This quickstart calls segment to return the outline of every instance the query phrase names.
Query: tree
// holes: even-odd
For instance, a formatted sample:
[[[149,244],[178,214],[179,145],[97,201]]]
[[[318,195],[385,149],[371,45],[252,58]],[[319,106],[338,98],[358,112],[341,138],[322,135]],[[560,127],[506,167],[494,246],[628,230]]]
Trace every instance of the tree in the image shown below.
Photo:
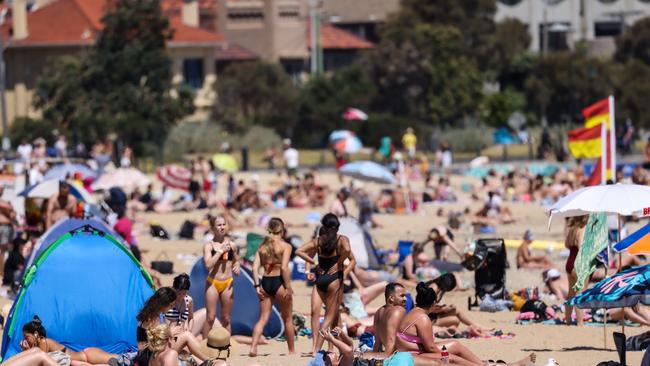
[[[650,18],[643,18],[635,23],[630,27],[617,39],[616,43],[617,47],[615,55],[615,60],[620,63],[625,63],[632,59],[637,59],[650,66]]]
[[[188,88],[172,85],[171,61],[166,52],[165,45],[172,35],[167,19],[162,14],[158,0],[112,0],[102,21],[104,28],[99,34],[96,42],[87,53],[82,53],[78,60],[64,59],[57,63],[51,70],[41,77],[38,83],[35,104],[44,110],[44,118],[53,120],[80,135],[86,142],[110,132],[115,132],[124,142],[133,147],[138,154],[153,154],[160,153],[168,131],[179,119],[193,111],[192,95]]]
[[[335,129],[349,129],[357,131],[372,122],[372,116],[370,121],[361,124],[347,122],[342,119],[342,115],[347,107],[355,107],[367,111],[371,102],[376,95],[375,87],[360,65],[353,65],[339,70],[332,74],[311,78],[301,91],[298,114],[300,121],[300,129],[294,131],[293,139],[298,143],[307,146],[321,146],[326,142],[328,134]]]
[[[297,120],[296,115],[298,91],[291,78],[279,65],[258,61],[231,65],[225,70],[218,83],[219,102],[215,110],[215,116],[230,130],[234,132],[240,132],[254,125],[263,125],[273,128],[281,135],[289,135]]]
[[[491,38],[492,48],[492,54],[489,67],[493,71],[495,80],[499,82],[501,89],[513,88],[519,91],[523,91],[526,78],[534,66],[535,56],[528,50],[531,40],[528,30],[527,25],[516,19],[509,18],[496,24],[496,28],[494,34]]]
[[[425,123],[450,124],[474,112],[480,100],[482,85],[482,80],[474,62],[462,54],[463,44],[463,37],[461,32],[453,26],[437,26],[422,23],[411,26],[409,31],[395,33],[390,37],[382,39],[381,43],[368,56],[364,64],[378,91],[378,96],[372,106],[381,112],[410,117]]]
[[[647,97],[650,92],[650,66],[639,59],[629,59],[621,68],[617,82],[617,86],[616,99],[617,117],[622,118],[630,118],[639,126],[646,127],[650,127],[650,115],[648,112],[648,104]]]
[[[526,83],[526,94],[529,107],[539,115],[546,115],[550,123],[578,121],[582,120],[581,110],[592,103],[603,98],[612,93],[614,89],[613,66],[611,62],[607,60],[588,57],[584,52],[577,51],[575,52],[563,52],[553,53],[538,59],[532,72]]]
[[[520,112],[524,110],[526,105],[526,101],[524,95],[512,89],[506,89],[506,90],[486,96],[484,99],[482,107],[483,116],[482,120],[489,125],[497,128],[507,126],[508,120],[513,113],[518,111]]]
[[[483,70],[487,68],[490,63],[492,53],[490,37],[495,30],[494,16],[496,12],[496,0],[466,0],[462,1],[454,0],[403,0],[400,12],[389,21],[381,35],[383,37],[390,37],[399,33],[406,32],[415,25],[422,24],[441,26],[451,26],[461,31],[462,54],[468,56]]]

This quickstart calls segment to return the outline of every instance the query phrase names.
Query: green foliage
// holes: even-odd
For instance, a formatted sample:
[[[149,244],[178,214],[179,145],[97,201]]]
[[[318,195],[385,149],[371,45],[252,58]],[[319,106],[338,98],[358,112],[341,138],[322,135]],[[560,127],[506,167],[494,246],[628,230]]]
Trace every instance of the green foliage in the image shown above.
[[[463,47],[463,35],[457,28],[450,26],[437,26],[426,24],[418,24],[406,30],[390,33],[387,29],[385,34],[389,36],[383,40],[374,51],[370,53],[364,63],[373,82],[377,86],[378,96],[372,105],[378,110],[385,113],[408,116],[421,122],[438,124],[455,122],[474,111],[481,96],[482,81],[476,66],[470,58],[462,56],[461,51]]]
[[[494,35],[491,39],[492,45],[492,52],[490,60],[490,69],[494,72],[496,80],[502,89],[509,88],[513,88],[524,91],[525,79],[532,69],[534,64],[534,56],[528,50],[531,40],[528,30],[527,25],[515,19],[507,19],[496,24]]]
[[[21,117],[15,119],[11,125],[9,131],[9,136],[13,146],[18,146],[22,140],[32,141],[39,137],[46,138],[52,136],[52,131],[57,129],[57,125],[47,120],[39,120],[26,117]]]
[[[217,119],[221,121],[227,129],[233,132],[239,132],[254,125],[262,125],[270,127],[282,134],[287,134],[296,125],[296,104],[299,93],[290,76],[284,71],[280,65],[259,61],[230,65],[221,76],[217,85],[219,98],[219,103],[215,112]]]
[[[637,125],[645,127],[650,127],[650,115],[648,112],[648,101],[647,96],[650,95],[650,66],[639,59],[629,59],[621,68],[618,81],[617,104],[617,117],[622,118],[631,118]]]
[[[484,99],[482,107],[482,120],[489,125],[495,127],[502,127],[507,125],[508,119],[515,111],[523,112],[526,105],[525,95],[511,89],[504,90],[504,91],[487,95]]]
[[[614,87],[613,66],[611,61],[591,58],[580,52],[557,52],[539,58],[530,76],[526,82],[526,91],[529,107],[536,113],[547,116],[550,123],[568,122],[582,120],[581,110],[592,103],[605,97],[613,92]]]
[[[193,111],[192,95],[188,88],[178,87],[173,94],[171,62],[165,50],[165,42],[171,38],[172,31],[166,18],[162,15],[159,0],[114,0],[102,20],[105,28],[99,33],[96,45],[77,59],[64,58],[40,78],[36,89],[35,106],[43,109],[44,118],[63,127],[75,131],[83,141],[89,142],[110,132],[114,132],[127,144],[133,147],[137,154],[158,154],[169,130],[179,119]]]
[[[617,40],[617,49],[615,55],[616,62],[625,63],[632,59],[637,59],[645,63],[650,65],[650,18],[643,18],[636,22],[623,33]]]
[[[459,152],[478,153],[485,148],[493,144],[493,130],[482,124],[476,121],[470,121],[462,128],[458,128],[443,130],[438,137],[440,141],[449,141],[454,152]]]
[[[312,78],[302,89],[299,104],[298,114],[300,121],[299,129],[293,131],[294,142],[306,146],[322,146],[326,144],[328,134],[334,129],[349,129],[354,130],[365,123],[350,122],[342,119],[342,115],[347,107],[355,107],[366,111],[370,102],[376,95],[375,88],[358,64],[342,69],[331,75],[320,76]]]

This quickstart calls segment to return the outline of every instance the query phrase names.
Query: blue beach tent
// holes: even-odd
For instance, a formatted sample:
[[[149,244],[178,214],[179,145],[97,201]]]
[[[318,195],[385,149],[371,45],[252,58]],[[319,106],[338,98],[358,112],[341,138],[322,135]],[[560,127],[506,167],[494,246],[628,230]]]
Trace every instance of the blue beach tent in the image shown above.
[[[2,340],[2,356],[5,360],[21,351],[19,344],[22,339],[22,327],[36,315],[40,317],[49,337],[58,341],[72,350],[79,351],[89,347],[98,347],[108,352],[119,354],[137,349],[136,336],[137,321],[136,316],[146,300],[153,294],[153,283],[151,277],[123,244],[101,228],[95,221],[68,220],[58,228],[69,228],[60,236],[42,244],[43,250],[36,258],[23,277],[23,283],[8,317]]]
[[[239,276],[234,276],[233,286],[234,292],[233,306],[231,316],[231,329],[233,335],[242,335],[251,336],[253,328],[260,317],[260,310],[259,299],[257,295],[252,277],[252,272],[246,268],[242,267]],[[190,276],[191,281],[190,294],[194,301],[195,311],[205,307],[205,286],[208,273],[204,263],[203,257],[200,257],[194,265],[191,271]],[[283,335],[284,331],[284,324],[277,308],[273,305],[269,320],[263,331],[263,336],[271,338],[276,338]],[[217,318],[220,312],[217,309]]]

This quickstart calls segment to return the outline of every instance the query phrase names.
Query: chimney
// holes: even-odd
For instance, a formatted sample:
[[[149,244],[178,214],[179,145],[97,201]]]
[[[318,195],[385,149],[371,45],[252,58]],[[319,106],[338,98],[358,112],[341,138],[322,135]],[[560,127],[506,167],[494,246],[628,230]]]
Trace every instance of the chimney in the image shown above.
[[[184,0],[182,6],[181,15],[182,23],[188,26],[195,27],[199,27],[199,7],[198,0]]]
[[[26,0],[13,0],[12,9],[13,36],[14,40],[18,40],[24,39],[28,36],[27,17],[27,5]]]

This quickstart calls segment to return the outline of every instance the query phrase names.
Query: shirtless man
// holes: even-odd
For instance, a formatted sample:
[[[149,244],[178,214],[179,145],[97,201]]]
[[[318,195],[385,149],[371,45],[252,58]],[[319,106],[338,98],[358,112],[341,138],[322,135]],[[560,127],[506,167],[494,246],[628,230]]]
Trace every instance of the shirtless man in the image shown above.
[[[373,352],[383,352],[387,355],[392,355],[395,349],[396,335],[400,323],[406,312],[405,306],[406,304],[406,292],[404,287],[397,283],[389,283],[385,289],[385,298],[386,304],[375,312],[373,324],[375,331],[375,342]]]
[[[68,183],[64,181],[59,181],[59,192],[48,199],[48,203],[46,217],[46,230],[50,228],[54,224],[61,219],[67,217],[74,217],[76,209],[77,200],[70,192],[70,188]]]
[[[534,256],[532,255],[529,247],[532,242],[534,238],[533,234],[531,230],[526,230],[525,234],[524,234],[522,243],[518,249],[517,254],[517,268],[540,269],[548,269],[553,267],[554,265],[550,259],[544,256]]]
[[[0,186],[0,271],[4,270],[4,262],[5,254],[9,249],[9,247],[14,238],[14,225],[16,221],[16,213],[11,203],[1,198],[4,192],[4,186]]]

